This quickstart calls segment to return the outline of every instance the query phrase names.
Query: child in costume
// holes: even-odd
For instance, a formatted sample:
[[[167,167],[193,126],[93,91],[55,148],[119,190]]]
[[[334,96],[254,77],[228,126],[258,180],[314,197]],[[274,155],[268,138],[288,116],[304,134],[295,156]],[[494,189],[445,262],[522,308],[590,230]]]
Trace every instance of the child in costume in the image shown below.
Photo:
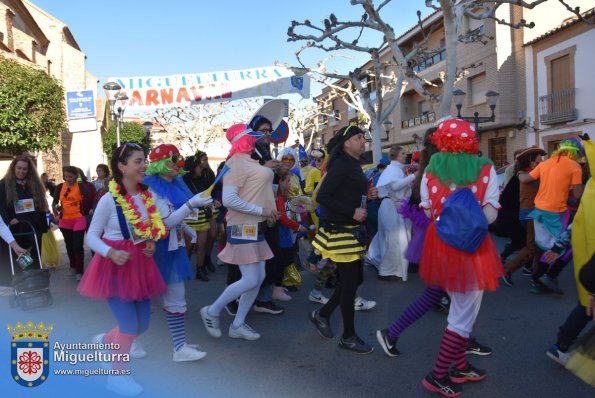
[[[495,220],[497,215],[499,191],[496,173],[491,160],[478,156],[478,142],[474,127],[468,122],[458,119],[448,119],[441,122],[431,139],[440,152],[433,155],[421,181],[421,206],[432,220],[426,234],[420,268],[420,276],[428,286],[440,286],[449,294],[451,301],[447,327],[444,333],[435,367],[422,382],[423,386],[430,391],[449,397],[455,397],[462,393],[461,382],[484,380],[486,372],[478,369],[468,363],[465,355],[473,325],[479,311],[484,290],[493,291],[498,285],[498,279],[503,273],[499,254],[487,230],[487,225]],[[457,225],[462,219],[468,224],[464,229]],[[472,226],[471,235],[464,234]]]
[[[212,201],[211,196],[203,197],[199,194],[193,195],[182,179],[184,162],[178,150],[174,145],[162,144],[152,150],[149,156],[150,163],[144,180],[154,194],[156,205],[160,212],[166,225],[171,230],[168,239],[163,239],[157,242],[156,246],[155,259],[167,286],[167,290],[162,296],[162,304],[174,345],[173,360],[177,362],[199,360],[207,354],[197,350],[195,345],[185,344],[185,315],[187,308],[185,297],[185,281],[192,278],[192,271],[181,234],[182,230],[195,238],[196,232],[183,223],[183,219],[198,208],[209,205]]]
[[[127,143],[116,149],[112,155],[111,162],[114,177],[109,184],[109,190],[98,202],[87,236],[87,243],[95,253],[78,287],[81,295],[107,301],[118,325],[108,333],[99,334],[93,338],[94,343],[118,344],[119,348],[115,353],[128,355],[135,338],[148,329],[150,317],[150,302],[151,298],[165,291],[166,287],[153,258],[155,250],[155,241],[168,237],[168,231],[155,204],[155,199],[148,187],[142,183],[146,169],[145,156],[141,146]],[[122,395],[138,395],[144,390],[129,375],[109,375],[107,388]],[[127,362],[116,362],[112,365],[117,369],[124,369]]]

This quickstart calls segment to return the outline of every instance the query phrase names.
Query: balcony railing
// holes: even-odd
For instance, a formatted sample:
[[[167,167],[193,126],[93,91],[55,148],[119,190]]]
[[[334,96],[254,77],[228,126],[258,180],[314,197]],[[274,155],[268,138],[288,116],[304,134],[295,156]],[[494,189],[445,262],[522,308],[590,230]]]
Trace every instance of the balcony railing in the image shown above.
[[[540,117],[540,122],[544,124],[549,125],[572,121],[578,119],[578,111],[575,107],[575,100],[576,88],[570,88],[551,94],[539,97]]]
[[[433,65],[445,59],[446,57],[446,51],[445,49],[441,49],[433,55],[423,60],[412,67],[413,71],[418,72],[420,72]]]
[[[405,120],[402,121],[402,129],[412,128],[413,127],[425,124],[434,122],[435,120],[435,113],[433,112],[429,112],[417,117]]]

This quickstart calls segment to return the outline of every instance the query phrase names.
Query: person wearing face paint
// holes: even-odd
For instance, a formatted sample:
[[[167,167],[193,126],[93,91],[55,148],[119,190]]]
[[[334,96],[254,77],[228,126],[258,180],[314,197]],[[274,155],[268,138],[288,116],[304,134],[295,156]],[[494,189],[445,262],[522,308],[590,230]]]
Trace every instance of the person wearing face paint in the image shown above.
[[[48,209],[44,186],[31,159],[23,154],[13,159],[4,177],[0,182],[0,214],[5,223],[11,228],[13,233],[31,233],[30,227],[24,221],[28,221],[33,226],[41,251],[41,235],[49,229],[46,216]],[[33,253],[35,248],[35,243],[32,235],[17,236],[16,240],[19,245]],[[8,276],[4,274],[3,279],[11,280]],[[40,261],[35,254],[34,261]]]
[[[111,354],[133,355],[134,339],[148,329],[151,315],[150,303],[151,299],[166,291],[167,288],[153,258],[156,240],[167,238],[168,231],[154,202],[154,197],[146,185],[142,183],[147,168],[144,151],[138,144],[127,143],[114,150],[111,161],[114,178],[109,184],[108,190],[98,202],[87,236],[87,243],[95,253],[78,287],[78,291],[81,295],[100,300],[106,300],[118,325],[106,333],[102,333],[93,337],[93,344],[118,344]],[[107,389],[122,395],[131,396],[139,394],[144,390],[129,374],[108,375]],[[128,371],[128,362],[114,358],[112,369],[119,371]]]
[[[169,238],[157,241],[155,255],[156,262],[167,285],[167,290],[162,296],[162,304],[174,346],[173,360],[177,362],[199,360],[207,354],[197,350],[195,345],[186,344],[185,327],[185,315],[187,308],[185,296],[185,281],[192,279],[192,270],[186,251],[182,231],[186,234],[195,237],[196,232],[183,223],[184,219],[198,208],[209,205],[212,201],[211,196],[202,197],[200,193],[193,196],[181,177],[184,173],[184,161],[175,145],[162,144],[151,150],[149,157],[150,163],[148,167],[144,181],[149,187],[155,198],[155,203],[160,212],[164,222],[170,231]]]

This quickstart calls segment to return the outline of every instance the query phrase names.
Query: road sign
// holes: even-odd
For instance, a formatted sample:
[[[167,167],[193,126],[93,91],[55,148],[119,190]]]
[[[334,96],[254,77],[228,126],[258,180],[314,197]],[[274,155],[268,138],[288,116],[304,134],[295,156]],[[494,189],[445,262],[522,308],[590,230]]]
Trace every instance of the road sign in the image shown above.
[[[95,102],[93,90],[84,90],[82,91],[66,91],[67,118],[70,119],[95,118],[96,114],[95,109]]]
[[[278,127],[271,135],[271,142],[275,144],[279,144],[284,142],[287,140],[289,133],[289,128],[287,123],[283,120],[282,120]]]

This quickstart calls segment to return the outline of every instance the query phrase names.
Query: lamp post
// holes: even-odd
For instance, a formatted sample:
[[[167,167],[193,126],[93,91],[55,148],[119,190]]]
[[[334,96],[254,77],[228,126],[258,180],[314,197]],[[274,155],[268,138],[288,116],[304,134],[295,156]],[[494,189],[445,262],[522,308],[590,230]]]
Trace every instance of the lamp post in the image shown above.
[[[390,120],[386,120],[382,123],[386,134],[386,138],[384,139],[381,140],[383,141],[389,141],[389,133],[393,126],[393,124]]]
[[[145,156],[148,156],[151,148],[150,145],[151,134],[153,123],[149,121],[147,121],[143,124],[144,136],[144,144]]]
[[[457,109],[457,118],[471,122],[475,123],[475,130],[479,139],[479,123],[494,122],[495,120],[495,110],[497,101],[500,94],[492,90],[485,93],[486,101],[489,106],[491,110],[491,116],[487,117],[481,117],[477,111],[475,112],[473,117],[465,117],[461,116],[461,110],[466,94],[463,90],[458,89],[453,91],[453,97],[455,105]]]
[[[107,99],[110,106],[110,111],[111,119],[116,121],[117,148],[120,146],[120,130],[123,126],[123,116],[129,99],[125,92],[121,92],[122,87],[118,83],[112,82],[107,82],[103,87]]]

